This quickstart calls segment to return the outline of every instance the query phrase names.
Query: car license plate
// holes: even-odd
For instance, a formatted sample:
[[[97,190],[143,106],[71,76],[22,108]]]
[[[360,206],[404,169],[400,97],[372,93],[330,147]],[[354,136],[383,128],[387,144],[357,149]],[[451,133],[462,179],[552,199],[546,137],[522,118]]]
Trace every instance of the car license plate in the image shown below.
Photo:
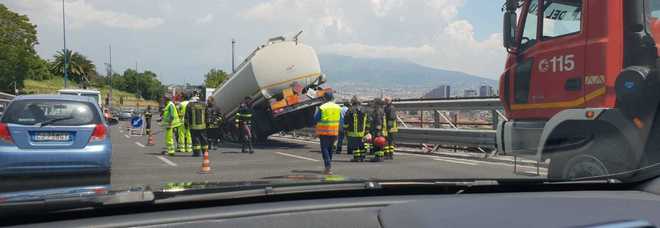
[[[33,137],[34,141],[56,141],[54,142],[69,141],[70,139],[70,135],[69,133],[59,132],[37,132]]]

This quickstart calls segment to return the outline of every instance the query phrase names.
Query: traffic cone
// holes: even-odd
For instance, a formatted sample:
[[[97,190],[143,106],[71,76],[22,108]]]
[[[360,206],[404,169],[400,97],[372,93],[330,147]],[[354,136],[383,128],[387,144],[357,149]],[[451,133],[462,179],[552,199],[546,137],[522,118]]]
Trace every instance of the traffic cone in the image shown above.
[[[148,137],[148,141],[147,145],[151,146],[155,145],[154,139],[152,134],[149,134]]]
[[[203,155],[203,162],[201,168],[199,172],[201,174],[207,174],[211,173],[210,161],[208,156],[208,150],[205,150],[204,154]]]

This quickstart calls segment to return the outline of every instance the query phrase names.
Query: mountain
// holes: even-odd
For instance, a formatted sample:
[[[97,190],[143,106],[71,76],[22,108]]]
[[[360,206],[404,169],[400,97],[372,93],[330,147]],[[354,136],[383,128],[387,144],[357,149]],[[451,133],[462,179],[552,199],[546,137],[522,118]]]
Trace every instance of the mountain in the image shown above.
[[[328,79],[329,85],[368,85],[374,87],[387,88],[392,89],[410,87],[428,87],[429,90],[440,85],[450,85],[454,91],[460,92],[464,89],[477,89],[480,85],[485,84],[493,86],[497,85],[498,81],[460,72],[433,68],[424,66],[407,61],[398,59],[372,58],[358,58],[336,55],[324,54],[319,56],[321,67]]]

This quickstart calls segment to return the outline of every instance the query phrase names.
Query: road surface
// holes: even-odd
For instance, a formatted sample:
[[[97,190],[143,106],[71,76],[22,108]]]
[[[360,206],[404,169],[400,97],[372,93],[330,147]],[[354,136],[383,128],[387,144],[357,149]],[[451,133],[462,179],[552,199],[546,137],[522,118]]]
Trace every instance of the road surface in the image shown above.
[[[174,156],[161,155],[165,148],[163,137],[158,131],[155,137],[156,145],[147,147],[147,136],[130,136],[124,127],[124,121],[110,130],[113,144],[112,183],[113,188],[119,189],[131,186],[161,186],[168,182],[189,182],[211,181],[215,182],[236,181],[258,181],[281,176],[321,175],[323,165],[319,147],[317,143],[293,139],[273,137],[265,144],[256,146],[254,154],[240,153],[240,145],[228,143],[217,150],[209,151],[212,174],[198,174],[203,159],[186,153],[178,153]],[[350,163],[351,156],[345,154],[335,155],[333,161],[333,172],[337,175],[359,178],[394,179],[429,178],[518,178],[527,177],[536,178],[536,167],[526,166],[518,166],[518,172],[514,173],[512,164],[406,153],[396,153],[394,160],[377,163],[366,162],[362,163]],[[541,174],[547,172],[542,167]]]

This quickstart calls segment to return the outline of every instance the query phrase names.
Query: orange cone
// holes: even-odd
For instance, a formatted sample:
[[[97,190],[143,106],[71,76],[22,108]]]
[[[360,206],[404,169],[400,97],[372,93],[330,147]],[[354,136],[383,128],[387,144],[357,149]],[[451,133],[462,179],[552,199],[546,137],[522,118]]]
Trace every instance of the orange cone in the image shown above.
[[[147,145],[151,146],[155,145],[154,139],[152,134],[149,134],[148,137],[148,141]]]
[[[204,154],[203,155],[203,162],[199,173],[202,174],[207,174],[211,173],[210,161],[208,155],[208,150],[205,150]]]

